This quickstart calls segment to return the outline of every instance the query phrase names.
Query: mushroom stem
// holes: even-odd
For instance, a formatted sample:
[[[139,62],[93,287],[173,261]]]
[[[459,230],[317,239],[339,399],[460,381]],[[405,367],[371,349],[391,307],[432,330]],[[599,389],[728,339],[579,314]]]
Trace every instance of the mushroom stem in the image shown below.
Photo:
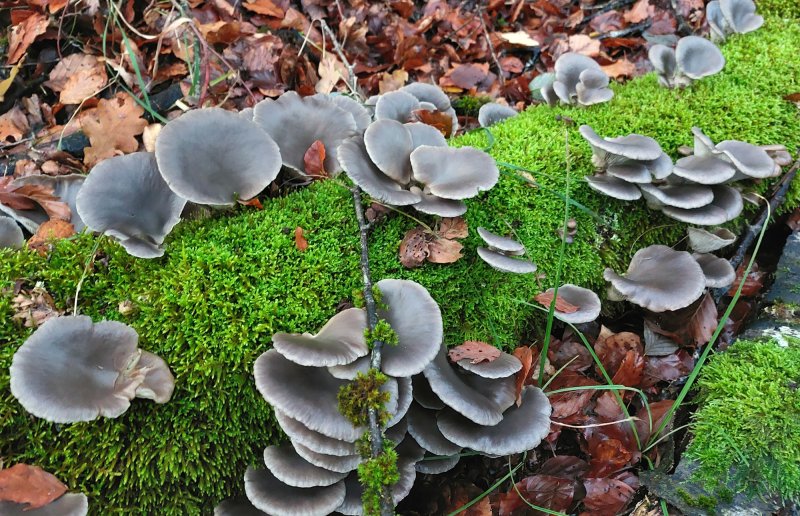
[[[361,265],[364,298],[367,315],[367,325],[370,335],[374,335],[375,329],[378,322],[378,318],[370,271],[368,243],[368,234],[370,226],[365,217],[362,202],[362,192],[358,186],[352,189],[355,212],[359,227],[361,251],[360,265]],[[382,431],[379,421],[377,408],[370,408],[368,412],[370,440],[371,444],[371,458],[377,458],[384,452]],[[391,492],[385,484],[381,489],[380,498],[381,502],[380,507],[381,516],[394,516],[394,510]],[[372,340],[371,348],[370,367],[379,371],[381,366],[383,342],[379,340]]]

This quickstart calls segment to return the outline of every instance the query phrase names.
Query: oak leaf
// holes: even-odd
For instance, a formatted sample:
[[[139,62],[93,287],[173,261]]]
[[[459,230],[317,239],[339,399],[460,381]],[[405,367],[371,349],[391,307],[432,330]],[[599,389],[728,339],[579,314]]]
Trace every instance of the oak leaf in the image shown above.
[[[80,53],[76,53],[67,56],[58,62],[50,73],[50,79],[44,84],[56,92],[60,92],[59,101],[63,104],[77,104],[97,94],[107,83],[107,76],[104,64],[96,56]]]
[[[485,361],[490,362],[498,358],[501,354],[500,350],[489,344],[479,341],[468,341],[449,350],[448,354],[451,361],[456,362],[465,359],[469,359],[472,364],[477,364]]]
[[[399,253],[400,262],[404,267],[413,268],[421,266],[427,258],[429,253],[428,249],[430,243],[429,236],[422,227],[417,227],[407,232],[400,244]]]
[[[36,251],[42,256],[46,256],[51,247],[53,241],[67,238],[75,234],[74,225],[64,220],[52,219],[41,224],[36,233],[29,239],[27,244],[29,248]]]
[[[432,263],[444,264],[449,263],[454,263],[463,257],[462,251],[463,245],[455,240],[443,238],[436,238],[429,243],[427,260]]]
[[[28,504],[25,510],[42,508],[61,496],[67,491],[67,487],[53,475],[36,466],[32,466],[20,463],[6,469],[0,470],[0,501],[6,501],[21,504]]]
[[[82,116],[80,120],[82,129],[92,144],[84,150],[85,156],[84,161],[87,166],[92,166],[102,160],[117,155],[135,152],[139,146],[136,136],[142,134],[148,123],[143,117],[144,111],[128,93],[120,92],[113,98],[100,100],[96,108],[89,111]]]
[[[430,111],[423,109],[412,111],[412,121],[420,122],[432,126],[441,132],[443,136],[448,137],[452,135],[453,129],[453,120],[450,115],[439,111]]]

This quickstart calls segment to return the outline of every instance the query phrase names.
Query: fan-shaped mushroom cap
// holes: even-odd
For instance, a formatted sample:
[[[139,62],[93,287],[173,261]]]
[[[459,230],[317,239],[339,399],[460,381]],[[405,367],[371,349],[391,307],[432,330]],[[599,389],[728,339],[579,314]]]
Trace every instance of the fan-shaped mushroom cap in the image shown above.
[[[280,409],[274,408],[274,412],[277,420],[281,428],[287,435],[294,444],[299,443],[311,450],[329,455],[343,456],[356,454],[355,445],[351,442],[341,440],[332,438],[310,429],[298,421],[290,417]]]
[[[432,361],[439,351],[443,337],[443,325],[439,306],[424,287],[412,281],[393,279],[383,279],[375,285],[381,294],[381,300],[389,309],[378,309],[378,316],[387,321],[397,335],[399,341],[397,345],[383,347],[381,370],[388,375],[398,377],[407,377],[420,373]]]
[[[729,163],[712,155],[701,156],[693,155],[678,159],[674,166],[673,172],[676,176],[684,178],[696,183],[704,184],[708,185],[719,184],[729,180],[735,175],[736,169]],[[772,169],[773,165],[770,161],[770,172]]]
[[[400,90],[384,93],[379,97],[375,106],[375,120],[382,120],[386,119],[393,120],[403,123],[408,122],[413,111],[420,109],[420,104],[418,99],[413,95],[407,92]]]
[[[750,32],[756,30],[762,26],[764,22],[763,17],[755,14],[756,6],[752,0],[719,0],[719,8],[722,15],[729,25],[733,32],[741,34]]]
[[[587,176],[585,178],[590,188],[601,193],[613,198],[626,201],[639,200],[642,196],[642,192],[636,185],[619,178],[608,175],[602,174],[603,175]]]
[[[550,82],[552,83],[547,84],[540,89],[540,93],[543,99],[549,106],[554,107],[558,102],[559,98],[555,90],[555,82]]]
[[[467,210],[467,206],[463,201],[457,200],[446,199],[427,193],[415,186],[411,186],[409,190],[413,193],[418,194],[422,200],[413,205],[414,209],[423,213],[445,217],[456,217],[464,214]]]
[[[671,158],[667,154],[662,152],[658,159],[643,162],[655,179],[664,179],[672,173],[673,169],[673,163]]]
[[[333,485],[346,477],[348,473],[337,473],[314,465],[308,462],[299,455],[291,444],[283,444],[278,446],[270,446],[264,449],[264,461],[266,466],[275,477],[288,486],[304,488]]]
[[[606,170],[606,174],[610,176],[616,177],[630,183],[649,183],[653,180],[650,171],[647,167],[644,162],[632,161],[627,161],[609,165]]]
[[[364,336],[364,331],[367,325],[365,311],[358,308],[351,308],[334,315],[315,336],[308,333],[299,334],[277,333],[272,337],[273,347],[286,358],[300,365],[316,367],[341,365],[351,363],[361,357],[366,356],[369,352]]]
[[[686,209],[697,208],[710,204],[713,200],[714,196],[712,189],[708,186],[689,184],[684,185],[666,185],[662,186],[648,185],[640,185],[640,189],[646,198],[652,197],[658,206],[663,205],[673,206]]]
[[[201,204],[232,205],[239,199],[249,199],[261,192],[278,174],[281,164],[281,154],[277,144],[253,122],[235,113],[218,108],[206,108],[187,112],[164,126],[157,138],[155,151],[158,167],[165,181],[176,194],[190,201]]]
[[[492,426],[484,426],[477,424],[450,410],[442,411],[437,420],[437,424],[443,435],[449,440],[461,446],[492,455],[508,455],[534,449],[549,432],[550,424],[551,405],[546,395],[538,387],[528,386],[522,390],[522,402],[520,406],[512,406],[504,415],[502,421]]]
[[[396,182],[405,186],[411,179],[411,170],[409,157],[414,148],[411,134],[402,123],[392,119],[384,119],[376,121],[369,125],[364,134],[365,147],[371,160],[383,173]]]
[[[352,115],[346,110],[341,108],[327,96],[315,95],[303,98],[294,91],[284,93],[276,100],[268,102],[259,102],[254,109],[254,122],[264,130],[278,145],[283,164],[305,175],[304,155],[317,139],[322,142],[326,151],[324,163],[325,170],[335,176],[341,169],[335,151],[343,141],[357,133],[357,125]]]
[[[248,466],[245,475],[245,490],[247,497],[256,508],[274,516],[324,516],[334,511],[342,502],[345,496],[345,489],[344,480],[326,487],[302,488],[288,486],[280,481],[268,470],[257,470]]]
[[[336,513],[351,516],[361,516],[363,512],[362,498],[363,488],[359,481],[357,473],[353,472],[344,481],[346,488],[346,495],[345,499],[340,506],[336,509]],[[415,461],[411,460],[407,457],[401,455],[398,459],[398,466],[399,478],[397,482],[391,486],[393,503],[396,504],[403,500],[410,492],[416,478]]]
[[[651,47],[648,52],[648,58],[652,64],[657,73],[668,81],[675,75],[677,63],[674,50],[662,44],[656,44]]]
[[[461,458],[458,454],[450,456],[438,456],[431,454],[426,454],[424,458],[415,464],[416,472],[427,474],[435,475],[444,473],[453,469],[457,465]]]
[[[432,104],[440,111],[446,111],[451,108],[451,103],[449,98],[443,90],[437,86],[425,83],[415,82],[402,87],[399,91],[411,94],[421,102],[427,102]]]
[[[718,73],[725,66],[725,59],[717,46],[709,40],[696,36],[686,36],[679,40],[675,50],[677,64],[680,71],[690,78],[695,80]]]
[[[591,290],[571,284],[565,284],[558,288],[558,297],[571,304],[578,307],[578,310],[572,313],[567,313],[556,310],[553,316],[562,321],[573,324],[578,324],[587,323],[595,320],[599,316],[601,309],[601,302],[598,296]],[[551,294],[555,291],[551,288],[544,293]]]
[[[755,178],[765,178],[775,176],[775,162],[763,148],[744,142],[732,140],[727,140],[721,142],[716,145],[716,149],[721,152],[730,159],[734,166],[744,175]]]
[[[333,378],[325,368],[305,367],[294,363],[285,358],[274,348],[264,353],[256,360],[254,368],[256,387],[265,400],[290,417],[297,420],[310,429],[334,438],[353,442],[363,433],[363,429],[355,428],[338,410],[337,393],[348,382]]]
[[[445,405],[437,395],[432,390],[429,383],[424,375],[415,375],[412,377],[413,397],[415,402],[427,409],[439,410],[445,407]]]
[[[18,249],[22,247],[25,241],[23,233],[18,224],[11,217],[0,216],[0,249],[7,248]]]
[[[579,129],[580,134],[586,139],[599,159],[607,163],[615,163],[614,156],[635,160],[654,160],[660,158],[662,151],[660,145],[652,138],[636,134],[612,138],[601,138],[589,125],[582,125]]]
[[[501,352],[500,356],[491,361],[482,361],[474,364],[471,359],[462,359],[456,363],[464,370],[484,378],[495,379],[508,377],[518,372],[522,367],[522,363],[514,356],[505,352]]]
[[[715,251],[733,243],[736,239],[736,235],[724,228],[720,228],[710,232],[701,228],[688,227],[687,230],[690,248],[699,253],[709,253]]]
[[[515,116],[518,114],[516,110],[508,106],[492,102],[489,102],[480,107],[478,115],[478,121],[481,127],[488,127],[494,124]]]
[[[408,415],[408,431],[417,443],[423,448],[437,455],[445,455],[447,456],[459,453],[462,447],[448,440],[443,436],[436,423],[436,411],[426,409],[415,403],[409,410]]]
[[[511,238],[498,235],[493,233],[482,227],[478,227],[477,231],[479,235],[489,247],[490,249],[509,254],[513,254],[517,255],[524,254],[525,250],[524,245]]]
[[[515,403],[516,399],[516,389],[515,380],[513,376],[494,378],[483,377],[476,374],[463,374],[462,377],[465,384],[475,391],[481,394],[491,400],[503,411]]]
[[[346,140],[338,149],[339,161],[350,179],[367,193],[377,200],[396,206],[408,205],[418,203],[421,199],[420,195],[405,189],[399,184],[381,172],[370,159],[362,136],[355,136]]]
[[[730,262],[726,259],[711,254],[703,253],[693,253],[693,256],[700,266],[705,276],[706,286],[712,288],[721,288],[730,286],[736,278],[736,273]]]
[[[743,202],[740,193],[734,188],[724,185],[716,185],[711,188],[714,193],[714,199],[711,204],[699,208],[691,209],[685,209],[668,206],[664,206],[662,210],[665,214],[677,220],[691,224],[704,225],[716,225],[725,223],[737,217],[743,209]]]
[[[58,198],[69,206],[71,213],[70,223],[72,224],[76,232],[82,231],[85,226],[76,208],[76,200],[77,196],[80,191],[87,176],[82,174],[71,174],[55,176],[51,176],[39,174],[16,178],[11,185],[15,187],[23,185],[38,185],[52,188],[54,196]],[[19,214],[24,213],[26,217],[36,222],[36,226],[50,218],[45,214],[41,219],[31,213],[31,210],[10,210]],[[24,221],[17,219],[21,224],[32,233],[36,233],[36,228],[31,229]]]
[[[386,427],[392,427],[400,423],[401,421],[406,415],[413,401],[412,381],[410,377],[401,377],[393,379],[397,382],[397,397],[396,408],[392,411],[390,420],[386,423]],[[404,434],[406,432],[400,432]]]
[[[706,18],[710,28],[711,29],[712,39],[724,41],[730,29],[722,13],[718,0],[713,0],[706,5]]]
[[[590,68],[581,72],[579,76],[579,81],[575,87],[577,100],[579,104],[586,106],[608,101],[614,96],[614,92],[607,87],[609,83],[609,77],[600,69]]]
[[[142,258],[162,256],[164,252],[160,247],[167,235],[180,220],[180,216],[186,201],[171,190],[160,174],[154,153],[138,152],[104,160],[94,167],[85,181],[76,199],[77,210],[84,222],[91,230],[101,232],[118,238],[129,254]]]
[[[705,288],[705,277],[699,264],[686,251],[676,251],[665,245],[653,245],[636,251],[624,276],[619,275],[609,268],[605,269],[604,276],[628,301],[654,312],[672,311],[688,306],[702,295]]]
[[[348,96],[340,94],[331,94],[328,97],[336,106],[348,112],[353,118],[356,124],[356,131],[359,133],[363,133],[372,121],[372,117],[369,111],[359,102]]]
[[[136,397],[141,398],[151,399],[160,405],[170,400],[174,389],[174,378],[171,373],[167,364],[162,358],[152,353],[142,350],[140,357],[136,365],[136,369],[144,374],[144,379],[140,385],[135,390]]]
[[[599,65],[590,57],[580,54],[569,52],[561,55],[555,62],[554,69],[556,76],[556,81],[553,85],[557,94],[562,101],[566,103],[571,103],[572,96],[576,95],[576,87],[580,80],[580,76],[583,71],[587,69],[599,69]]]
[[[446,357],[446,351],[443,346],[434,360],[425,369],[423,373],[428,381],[432,390],[445,404],[478,424],[489,425],[497,424],[503,417],[503,409],[491,397],[481,393],[471,387],[450,365]]]
[[[246,497],[236,497],[224,500],[217,505],[214,509],[214,516],[270,516],[262,511],[254,507]]]
[[[342,365],[328,367],[328,371],[334,378],[348,380],[352,380],[356,377],[358,373],[367,373],[371,366],[369,356],[364,356],[350,363]]]
[[[537,265],[530,261],[505,255],[480,246],[477,251],[480,258],[493,268],[502,272],[522,274],[532,273],[537,270]]]
[[[313,465],[335,472],[343,473],[347,473],[357,468],[363,460],[359,454],[339,456],[330,455],[317,452],[294,441],[292,444],[299,455],[305,460]]]
[[[42,507],[35,509],[31,509],[29,504],[25,503],[17,503],[5,501],[0,501],[0,513],[4,516],[85,516],[88,512],[88,500],[85,494],[79,493],[65,493],[54,501]]]
[[[422,145],[445,147],[447,146],[447,141],[440,131],[430,125],[418,122],[405,123],[404,126],[411,136],[412,138],[412,145],[414,149]]]
[[[473,197],[482,191],[491,189],[497,182],[499,178],[499,171],[494,160],[486,152],[470,147],[454,148],[423,145],[415,149],[410,156],[411,164],[414,178],[426,185],[426,190],[434,195],[447,199],[460,200]]]
[[[714,143],[700,128],[695,126],[691,128],[694,138],[693,151],[694,155],[700,157],[710,155],[717,155],[719,154]]]

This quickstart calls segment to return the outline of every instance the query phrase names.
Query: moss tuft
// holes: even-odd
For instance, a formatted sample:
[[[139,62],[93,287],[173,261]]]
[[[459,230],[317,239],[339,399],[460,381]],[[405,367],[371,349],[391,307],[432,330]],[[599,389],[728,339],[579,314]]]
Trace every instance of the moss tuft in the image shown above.
[[[390,397],[389,392],[381,392],[380,389],[388,379],[386,375],[376,369],[369,369],[367,374],[359,372],[351,382],[341,387],[337,396],[339,412],[343,415],[356,427],[366,426],[369,421],[369,409],[377,409],[379,422],[383,427],[392,416],[383,409]]]
[[[383,490],[384,486],[391,486],[399,480],[399,472],[397,464],[398,456],[396,451],[392,448],[393,443],[387,442],[383,453],[374,458],[370,458],[358,466],[358,473],[359,481],[363,487],[362,502],[364,514],[370,516],[376,516],[380,514],[380,505],[382,492],[390,496],[391,490]]]
[[[800,393],[797,382],[800,377],[800,341],[789,338],[789,346],[783,349],[773,342],[738,341],[724,353],[718,355],[703,369],[698,383],[700,394],[698,399],[700,406],[694,417],[692,428],[694,437],[687,451],[688,456],[697,459],[700,465],[695,475],[702,482],[713,487],[731,482],[737,488],[755,494],[778,493],[787,500],[800,501]]]

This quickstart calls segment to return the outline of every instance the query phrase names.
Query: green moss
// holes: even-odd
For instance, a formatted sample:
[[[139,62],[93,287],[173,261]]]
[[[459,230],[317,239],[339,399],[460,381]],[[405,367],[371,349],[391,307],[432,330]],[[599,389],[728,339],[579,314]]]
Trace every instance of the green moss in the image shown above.
[[[377,409],[379,422],[383,427],[391,416],[383,407],[389,400],[389,392],[381,392],[380,389],[388,379],[386,375],[376,369],[370,369],[367,374],[358,372],[354,380],[341,387],[337,396],[339,412],[357,427],[366,426],[369,421],[369,409]]]
[[[170,237],[164,259],[133,260],[116,244],[103,239],[99,258],[83,284],[78,307],[95,319],[121,319],[138,330],[142,347],[165,358],[177,379],[173,400],[162,406],[138,399],[120,419],[59,426],[29,417],[9,393],[8,367],[14,352],[31,332],[9,322],[13,312],[10,294],[0,295],[0,456],[7,461],[36,463],[89,496],[93,514],[207,514],[220,499],[240,491],[246,464],[259,464],[263,447],[282,438],[267,403],[257,394],[252,377],[252,362],[269,347],[272,333],[314,331],[326,323],[342,300],[353,300],[361,288],[358,233],[348,191],[334,182],[321,182],[292,195],[266,202],[263,212],[249,209],[200,221],[184,221]],[[378,224],[370,236],[373,277],[410,279],[421,283],[441,305],[447,344],[479,339],[509,349],[542,323],[543,317],[520,304],[550,285],[557,269],[558,232],[563,222],[563,200],[549,192],[566,189],[564,127],[554,116],[564,114],[609,136],[638,132],[655,136],[674,158],[679,145],[692,143],[690,127],[698,124],[714,139],[736,138],[756,143],[782,143],[793,149],[800,141],[800,124],[795,107],[780,96],[800,90],[800,63],[795,56],[800,44],[800,24],[770,17],[762,31],[733,39],[723,48],[729,62],[724,72],[679,93],[660,88],[652,74],[617,87],[613,102],[588,109],[535,107],[492,130],[497,140],[491,154],[501,161],[530,168],[547,191],[534,189],[512,177],[503,176],[496,188],[467,203],[470,236],[464,240],[465,257],[455,264],[403,269],[396,256],[401,238],[416,222],[398,215]],[[603,289],[602,271],[607,265],[622,270],[635,250],[651,243],[676,244],[686,227],[636,204],[627,205],[592,193],[580,179],[591,171],[589,148],[573,127],[568,129],[572,161],[570,189],[577,200],[602,215],[603,225],[573,209],[579,227],[573,244],[568,246],[563,280],[599,290]],[[90,235],[60,243],[48,259],[28,252],[0,252],[0,289],[10,289],[17,279],[43,283],[61,310],[70,309],[78,281],[95,242]],[[478,225],[505,234],[511,226],[544,276],[510,275],[492,270],[473,253],[480,241],[474,230]],[[305,252],[296,251],[292,231],[303,226],[310,248]],[[477,131],[454,142],[485,147],[486,134]],[[138,309],[124,318],[116,308],[129,299]],[[789,206],[798,205],[800,189],[794,188]]]
[[[677,493],[680,496],[684,503],[691,507],[699,508],[704,510],[706,514],[712,515],[716,514],[715,508],[717,504],[716,499],[711,496],[701,495],[694,497],[689,492],[682,488],[678,488]]]
[[[795,0],[755,0],[757,8],[757,13],[769,12],[774,15],[783,17],[788,19],[792,18],[796,19],[800,18],[800,4]]]
[[[773,342],[738,341],[725,352],[718,355],[703,369],[698,383],[700,390],[699,400],[700,406],[692,424],[693,440],[687,451],[687,455],[698,460],[700,466],[695,476],[712,487],[730,482],[739,489],[758,494],[776,492],[788,500],[800,501],[800,393],[797,383],[800,378],[800,341],[789,338],[789,346],[783,349]]]
[[[379,320],[376,325],[374,330],[372,332],[368,327],[364,331],[365,339],[369,346],[371,346],[377,341],[381,342],[386,345],[395,346],[399,343],[399,338],[397,334],[386,320]]]
[[[376,457],[367,459],[358,466],[358,473],[359,481],[363,487],[362,504],[365,515],[375,516],[380,514],[381,493],[390,496],[390,490],[384,490],[384,486],[391,486],[399,480],[399,472],[397,464],[398,457],[397,453],[392,447],[392,443],[386,442],[385,451]]]

